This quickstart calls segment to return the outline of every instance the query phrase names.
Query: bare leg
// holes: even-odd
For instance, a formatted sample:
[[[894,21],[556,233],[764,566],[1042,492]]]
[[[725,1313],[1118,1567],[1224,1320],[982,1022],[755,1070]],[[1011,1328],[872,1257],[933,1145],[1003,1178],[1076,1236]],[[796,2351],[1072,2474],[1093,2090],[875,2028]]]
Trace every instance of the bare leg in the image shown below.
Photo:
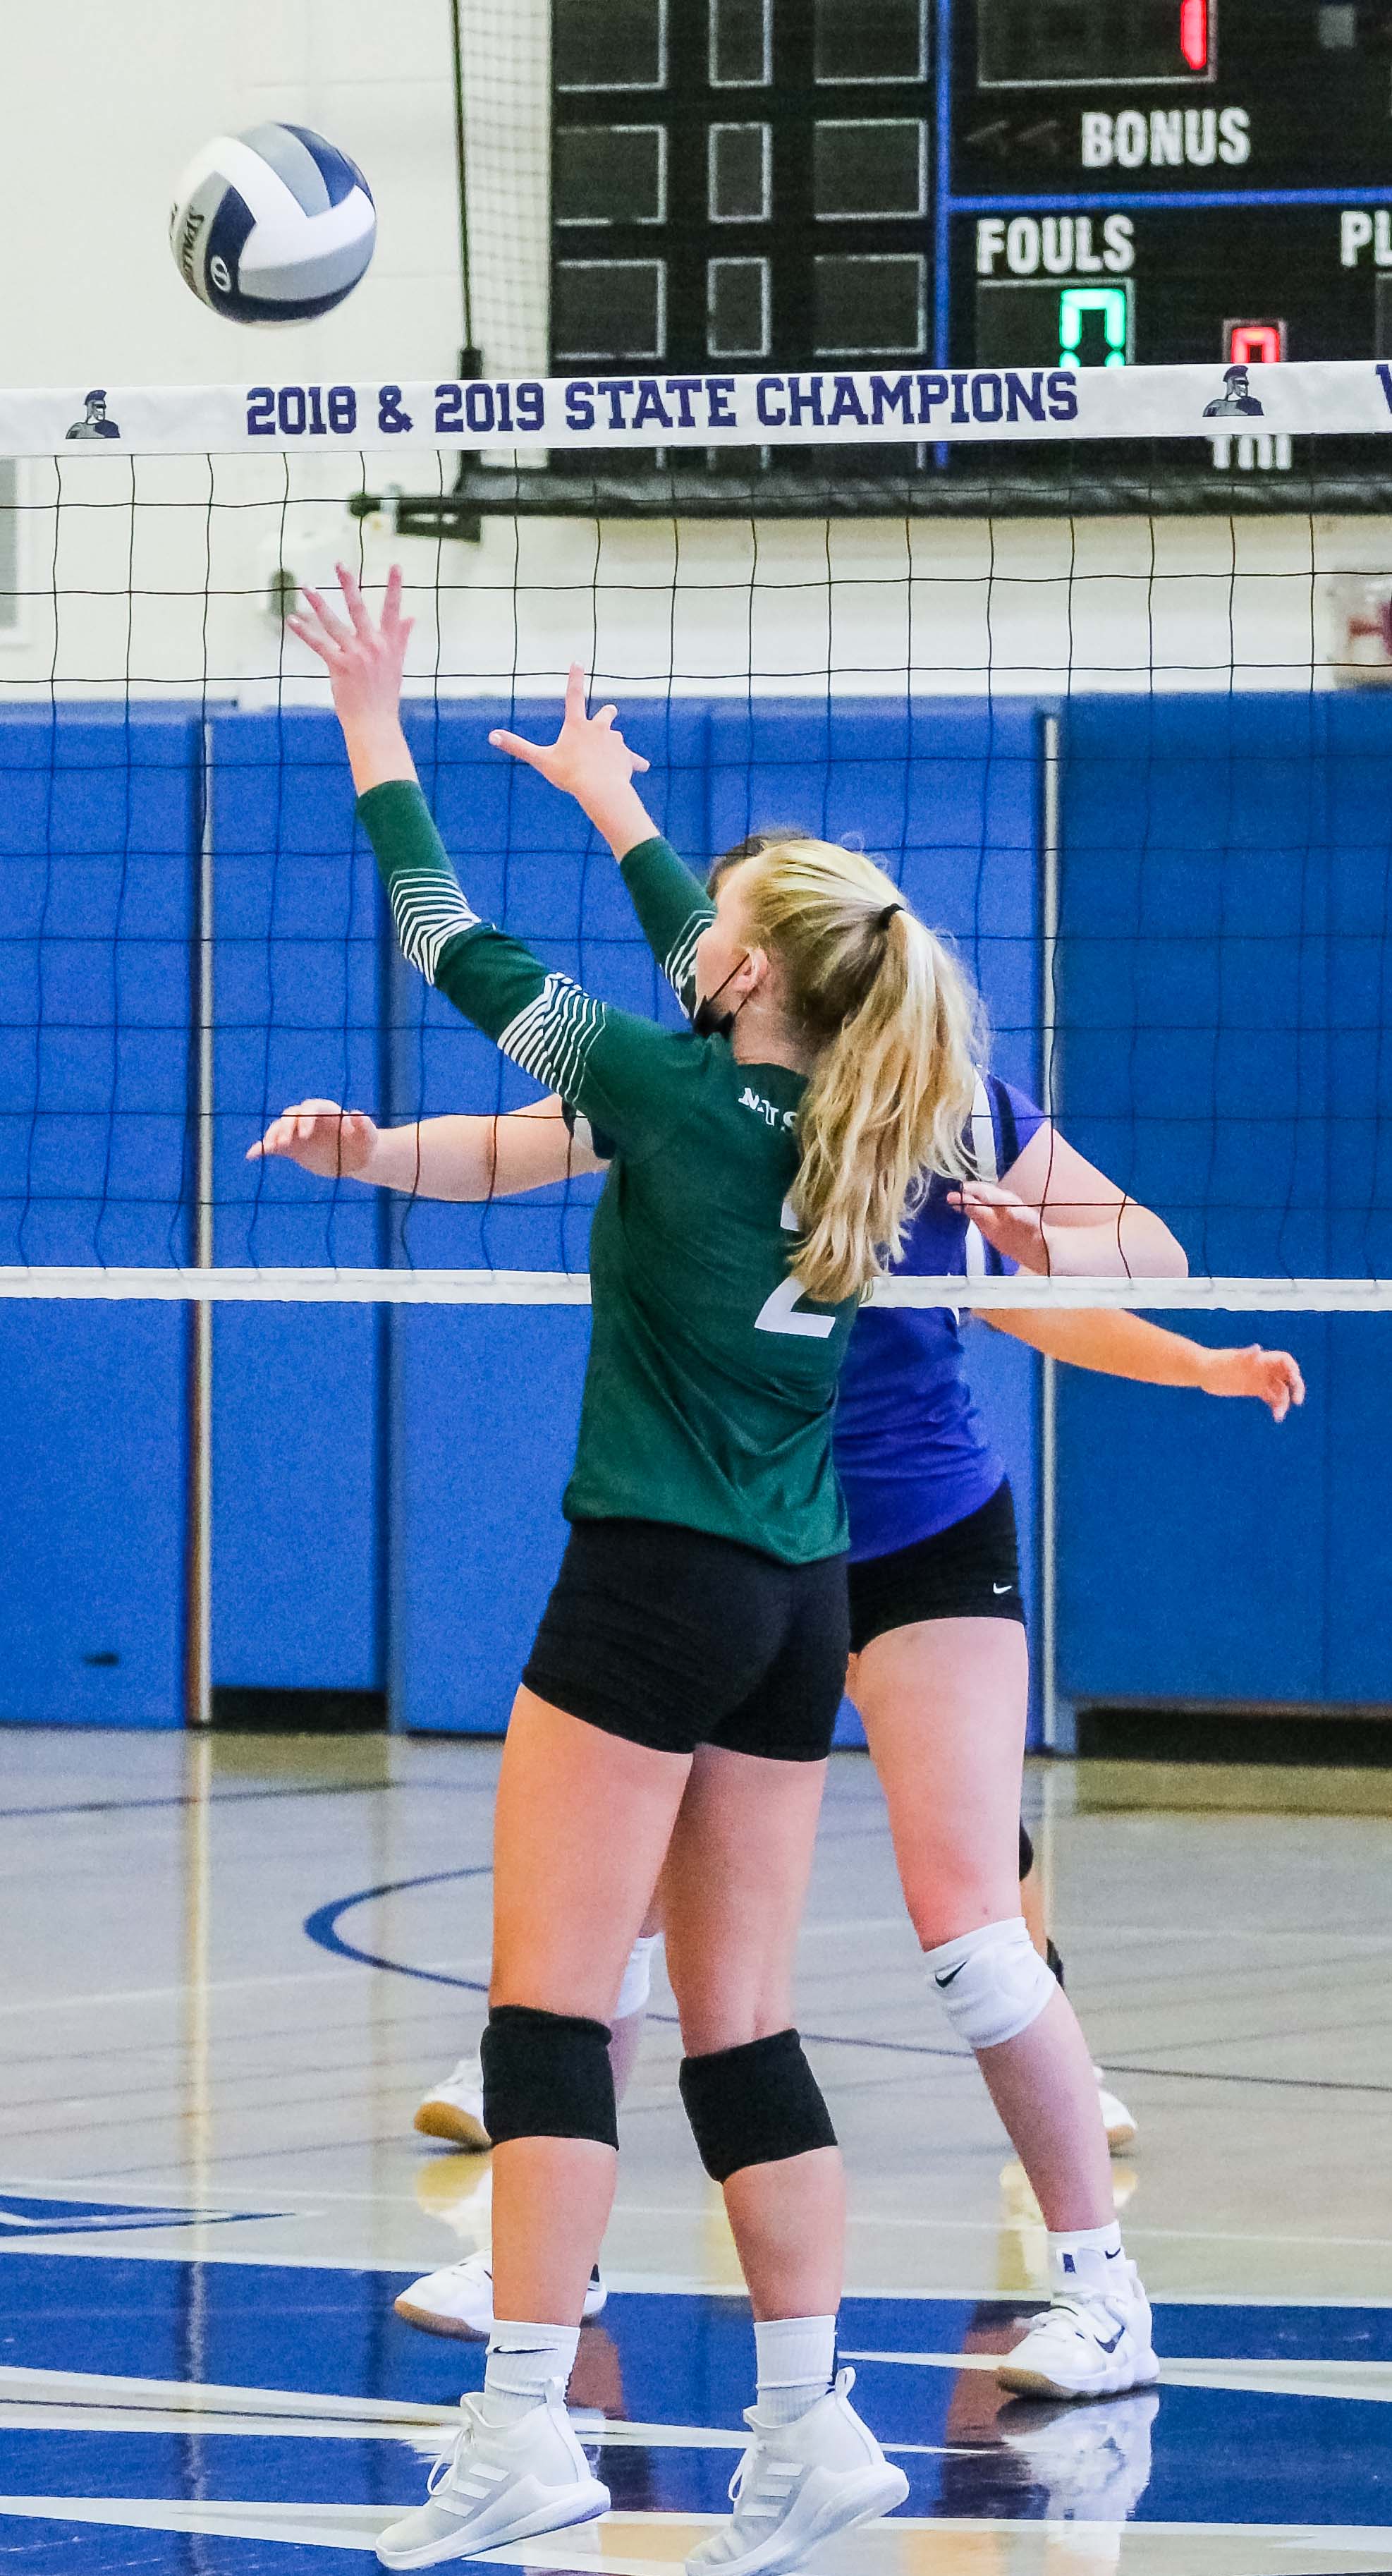
[[[638,1747],[557,1711],[523,1687],[515,1700],[500,1776],[495,1816],[494,1945],[490,2001],[608,2022],[629,1951],[648,1908],[690,1769],[689,1757]],[[612,2148],[588,2139],[524,2138],[496,2147],[493,2170],[493,2269],[495,2314],[513,2321],[577,2323],[612,2203],[617,2161]]]
[[[697,1752],[662,1877],[668,1965],[688,2055],[704,2055],[788,2029],[793,2020],[792,1977],[826,1765],[773,1761],[708,1747]],[[843,2272],[845,2197],[840,2151],[824,2147],[774,2163],[745,2166],[724,2185],[726,2207],[756,2320],[830,2315],[839,2307]]]
[[[885,1795],[904,1897],[924,1949],[1019,1914],[1018,1831],[1028,1672],[1025,1631],[1013,1621],[959,1619],[915,1624],[875,1639],[856,1660],[851,1685]],[[982,2073],[1052,2231],[1088,2230],[1113,2220],[1110,2162],[1090,2055],[1070,2003],[1060,1989],[1028,2030],[978,2055]]]

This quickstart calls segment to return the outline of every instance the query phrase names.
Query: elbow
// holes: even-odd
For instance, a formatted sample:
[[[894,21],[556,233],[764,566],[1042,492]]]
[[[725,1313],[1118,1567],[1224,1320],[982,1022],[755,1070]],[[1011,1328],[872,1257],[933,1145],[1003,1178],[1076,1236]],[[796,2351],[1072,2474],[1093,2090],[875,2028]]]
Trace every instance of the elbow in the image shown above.
[[[1160,1218],[1152,1217],[1152,1256],[1148,1265],[1152,1275],[1158,1278],[1186,1278],[1189,1274],[1189,1265],[1186,1250]]]

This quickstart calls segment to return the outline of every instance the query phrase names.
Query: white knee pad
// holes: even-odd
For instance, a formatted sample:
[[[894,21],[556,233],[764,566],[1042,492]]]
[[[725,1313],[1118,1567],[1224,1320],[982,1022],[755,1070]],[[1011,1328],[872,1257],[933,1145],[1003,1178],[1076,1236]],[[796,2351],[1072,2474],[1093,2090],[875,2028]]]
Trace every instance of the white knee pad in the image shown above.
[[[925,1963],[951,2026],[975,2050],[995,2046],[1019,2035],[1033,2023],[1058,1989],[1051,1971],[1035,1949],[1023,1918],[1018,1916],[976,1930],[925,1952]]]
[[[653,1953],[663,1937],[659,1933],[651,1936],[640,1936],[633,1947],[625,1967],[612,2017],[614,2021],[624,2020],[645,2007],[650,1995]]]

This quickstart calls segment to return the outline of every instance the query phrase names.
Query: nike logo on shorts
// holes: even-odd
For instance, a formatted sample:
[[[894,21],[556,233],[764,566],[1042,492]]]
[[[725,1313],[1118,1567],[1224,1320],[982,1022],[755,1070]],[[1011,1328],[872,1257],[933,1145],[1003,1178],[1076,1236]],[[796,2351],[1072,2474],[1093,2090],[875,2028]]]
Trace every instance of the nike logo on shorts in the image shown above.
[[[1013,1584],[1009,1582],[1002,1584],[993,1582],[992,1587],[993,1594],[998,1596],[1006,1594],[1015,1588]]]
[[[939,1989],[946,1989],[960,1974],[967,1963],[965,1960],[960,1962],[950,1971],[943,1973],[935,1972],[935,1983]]]

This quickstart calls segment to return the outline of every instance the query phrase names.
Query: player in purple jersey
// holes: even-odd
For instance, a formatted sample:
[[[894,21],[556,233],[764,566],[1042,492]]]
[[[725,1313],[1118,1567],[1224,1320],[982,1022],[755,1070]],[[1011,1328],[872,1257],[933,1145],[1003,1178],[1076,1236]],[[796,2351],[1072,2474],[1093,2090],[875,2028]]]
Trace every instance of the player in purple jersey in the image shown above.
[[[1061,2397],[1113,2394],[1156,2378],[1148,2303],[1121,2246],[1094,2067],[1071,2007],[1026,1929],[1019,1896],[1019,1814],[1028,1678],[1013,1507],[1003,1464],[982,1433],[964,1377],[960,1315],[955,1310],[870,1307],[857,1320],[841,1381],[835,1452],[851,1520],[852,1692],[885,1793],[901,1881],[935,1989],[955,2031],[971,2046],[1040,2204],[1050,2238],[1052,2304],[1000,2368],[1007,2387]],[[911,1227],[900,1267],[924,1276],[968,1276],[1013,1264],[1060,1275],[1183,1275],[1185,1257],[1167,1228],[1076,1153],[1023,1094],[989,1074],[980,1079],[970,1128],[977,1179],[959,1190],[935,1178]],[[287,1109],[254,1152],[285,1155],[325,1177],[350,1176],[419,1195],[464,1201],[509,1194],[603,1167],[602,1144],[551,1100],[503,1117],[446,1117],[387,1132],[325,1100]],[[1265,1400],[1277,1419],[1304,1394],[1293,1360],[1257,1349],[1213,1352],[1129,1314],[1051,1311],[988,1318],[1036,1348],[1109,1373]],[[487,2257],[474,2257],[421,2280],[403,2295],[403,2314],[440,2332],[487,2333],[492,2314]],[[486,2144],[466,2063],[426,2101],[441,2113],[421,2125],[469,2143]],[[635,1951],[614,2038],[626,2071],[646,2000],[650,1944]]]

